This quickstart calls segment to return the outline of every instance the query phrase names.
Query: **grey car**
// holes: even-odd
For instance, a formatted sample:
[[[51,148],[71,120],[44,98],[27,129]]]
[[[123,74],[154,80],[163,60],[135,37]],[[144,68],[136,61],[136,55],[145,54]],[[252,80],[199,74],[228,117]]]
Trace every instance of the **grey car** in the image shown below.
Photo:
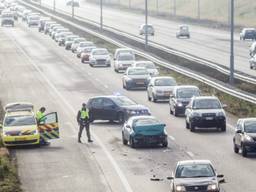
[[[146,69],[147,68],[141,67],[129,67],[124,74],[123,78],[122,76],[123,88],[128,90],[134,88],[146,88],[148,84],[150,77],[150,75]]]
[[[184,115],[186,107],[189,103],[192,97],[195,96],[200,96],[200,91],[198,87],[194,86],[175,86],[172,93],[170,96],[169,104],[170,106],[170,114],[171,114],[175,115],[173,116]]]
[[[242,156],[246,157],[249,151],[250,152],[256,152],[256,118],[242,118],[244,119],[239,119],[237,123],[235,134],[233,138],[234,151],[235,153],[239,153],[239,151],[241,148]]]
[[[167,76],[161,76],[159,77],[155,77],[151,78],[147,88],[147,92],[148,100],[150,101],[157,102],[157,100],[169,100],[171,94],[173,89],[177,84],[174,78]]]
[[[180,25],[179,28],[178,33],[177,31],[176,36],[177,38],[184,37],[190,38],[190,35],[189,26],[185,25]]]
[[[91,67],[98,66],[105,66],[110,67],[111,65],[111,58],[109,53],[107,49],[103,48],[96,48],[92,50],[89,57],[89,64]]]
[[[219,192],[221,191],[220,187],[220,183],[224,183],[225,181],[223,177],[225,176],[223,175],[218,175],[215,170],[212,164],[209,160],[189,160],[185,161],[179,161],[176,166],[175,171],[171,174],[173,175],[167,179],[171,180],[170,188],[171,188],[170,192],[187,192],[185,191],[194,192]]]
[[[79,38],[79,36],[77,35],[68,35],[70,36],[66,36],[65,39],[64,45],[66,50],[68,50],[72,47],[71,46],[75,39]]]

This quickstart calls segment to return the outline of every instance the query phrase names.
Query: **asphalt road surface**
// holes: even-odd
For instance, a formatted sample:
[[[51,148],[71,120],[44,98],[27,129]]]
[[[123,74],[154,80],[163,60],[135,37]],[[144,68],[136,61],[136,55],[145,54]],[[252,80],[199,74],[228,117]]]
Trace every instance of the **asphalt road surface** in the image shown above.
[[[142,192],[169,191],[169,181],[165,178],[170,175],[177,161],[189,159],[207,159],[211,160],[220,174],[224,174],[227,182],[223,187],[224,191],[235,192],[255,192],[256,185],[255,180],[256,173],[255,154],[246,159],[240,155],[234,154],[232,147],[232,138],[234,131],[233,126],[237,119],[233,117],[228,118],[228,128],[226,133],[211,131],[204,131],[193,133],[185,129],[185,122],[183,117],[174,117],[169,114],[169,108],[167,103],[148,103],[145,90],[135,91],[129,91],[123,90],[121,80],[122,74],[116,74],[112,68],[93,68],[80,62],[72,53],[59,46],[46,35],[37,32],[37,28],[28,28],[22,21],[14,27],[0,28],[0,84],[1,88],[0,99],[5,103],[17,101],[28,101],[34,103],[36,107],[45,106],[48,112],[57,111],[59,115],[61,139],[52,142],[50,146],[38,148],[22,148],[14,149],[17,155],[19,171],[23,188],[27,192],[61,192],[76,191],[103,192],[108,191],[121,192]],[[82,102],[87,101],[89,97],[97,95],[109,95],[115,92],[119,92],[150,108],[151,113],[167,124],[167,131],[169,135],[169,145],[168,149],[156,148],[145,148],[133,149],[128,146],[123,146],[121,139],[121,125],[104,122],[95,122],[91,127],[94,143],[88,145],[84,133],[83,144],[77,144],[77,127],[75,116]],[[158,181],[149,181],[153,175],[164,180]]]
[[[230,36],[229,32],[221,30],[207,28],[194,25],[190,25],[191,39],[177,39],[176,34],[179,25],[183,24],[185,23],[180,23],[153,17],[149,17],[149,23],[153,24],[155,28],[155,36],[148,38],[152,41],[189,54],[217,63],[224,66],[229,67],[230,49]],[[143,14],[138,14],[122,10],[116,8],[104,7],[103,10],[103,19],[104,25],[135,35],[139,37],[139,26],[144,23],[145,19]],[[249,68],[249,47],[253,41],[239,41],[239,34],[235,34],[235,69],[254,76],[256,75],[255,71]],[[75,15],[81,17],[91,20],[100,23],[100,7],[95,4],[86,3],[85,1],[80,1],[80,8],[75,8]],[[56,0],[56,9],[67,12],[71,15],[71,7],[65,5],[65,1],[61,0]],[[42,5],[51,8],[53,7],[53,0],[42,0]]]

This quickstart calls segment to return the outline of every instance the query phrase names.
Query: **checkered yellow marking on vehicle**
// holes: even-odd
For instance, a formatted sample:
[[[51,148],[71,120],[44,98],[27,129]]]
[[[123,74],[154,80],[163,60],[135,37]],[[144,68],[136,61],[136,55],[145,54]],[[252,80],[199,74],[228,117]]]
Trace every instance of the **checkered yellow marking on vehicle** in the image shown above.
[[[59,130],[58,123],[54,123],[50,124],[40,125],[38,127],[40,134],[42,138],[53,139],[58,139],[59,137]]]

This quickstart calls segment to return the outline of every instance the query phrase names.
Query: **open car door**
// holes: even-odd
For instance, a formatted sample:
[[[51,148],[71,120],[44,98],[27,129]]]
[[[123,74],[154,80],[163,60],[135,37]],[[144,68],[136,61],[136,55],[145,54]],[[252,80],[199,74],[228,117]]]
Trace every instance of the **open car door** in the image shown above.
[[[59,132],[58,119],[57,112],[54,112],[47,114],[39,120],[38,128],[41,137],[47,140],[52,139],[58,139],[59,137]]]

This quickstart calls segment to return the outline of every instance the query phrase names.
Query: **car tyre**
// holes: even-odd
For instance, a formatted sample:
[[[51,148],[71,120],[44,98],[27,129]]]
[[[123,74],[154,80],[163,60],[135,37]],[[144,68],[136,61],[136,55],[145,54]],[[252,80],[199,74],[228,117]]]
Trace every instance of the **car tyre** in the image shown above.
[[[174,109],[173,114],[176,118],[178,115],[178,113],[176,111],[175,106]]]
[[[239,152],[239,149],[235,143],[234,145],[234,152],[237,153]]]
[[[153,93],[152,95],[152,99],[155,104],[157,101],[157,100],[154,95]]]
[[[148,101],[151,101],[151,96],[150,98],[149,93],[147,93]]]
[[[243,144],[242,147],[242,155],[243,157],[247,157],[247,150],[245,146]]]
[[[127,141],[124,137],[124,134],[122,132],[122,139],[123,145],[127,145],[128,143],[128,139]]]
[[[169,147],[168,146],[168,141],[166,141],[162,143],[162,147],[165,148]]]
[[[125,120],[124,118],[124,114],[122,112],[118,113],[117,119],[118,117],[118,122],[119,124],[123,124]]]
[[[221,130],[222,132],[226,132],[226,124],[224,124],[223,126],[222,124]]]
[[[195,132],[195,125],[192,123],[191,122],[189,128],[190,126],[190,131],[193,132]]]
[[[186,129],[189,129],[190,128],[188,122],[186,120]]]
[[[172,116],[173,112],[171,108],[170,106],[170,113]]]
[[[129,142],[129,143],[132,148],[136,148],[136,145],[133,138],[131,136]]]

